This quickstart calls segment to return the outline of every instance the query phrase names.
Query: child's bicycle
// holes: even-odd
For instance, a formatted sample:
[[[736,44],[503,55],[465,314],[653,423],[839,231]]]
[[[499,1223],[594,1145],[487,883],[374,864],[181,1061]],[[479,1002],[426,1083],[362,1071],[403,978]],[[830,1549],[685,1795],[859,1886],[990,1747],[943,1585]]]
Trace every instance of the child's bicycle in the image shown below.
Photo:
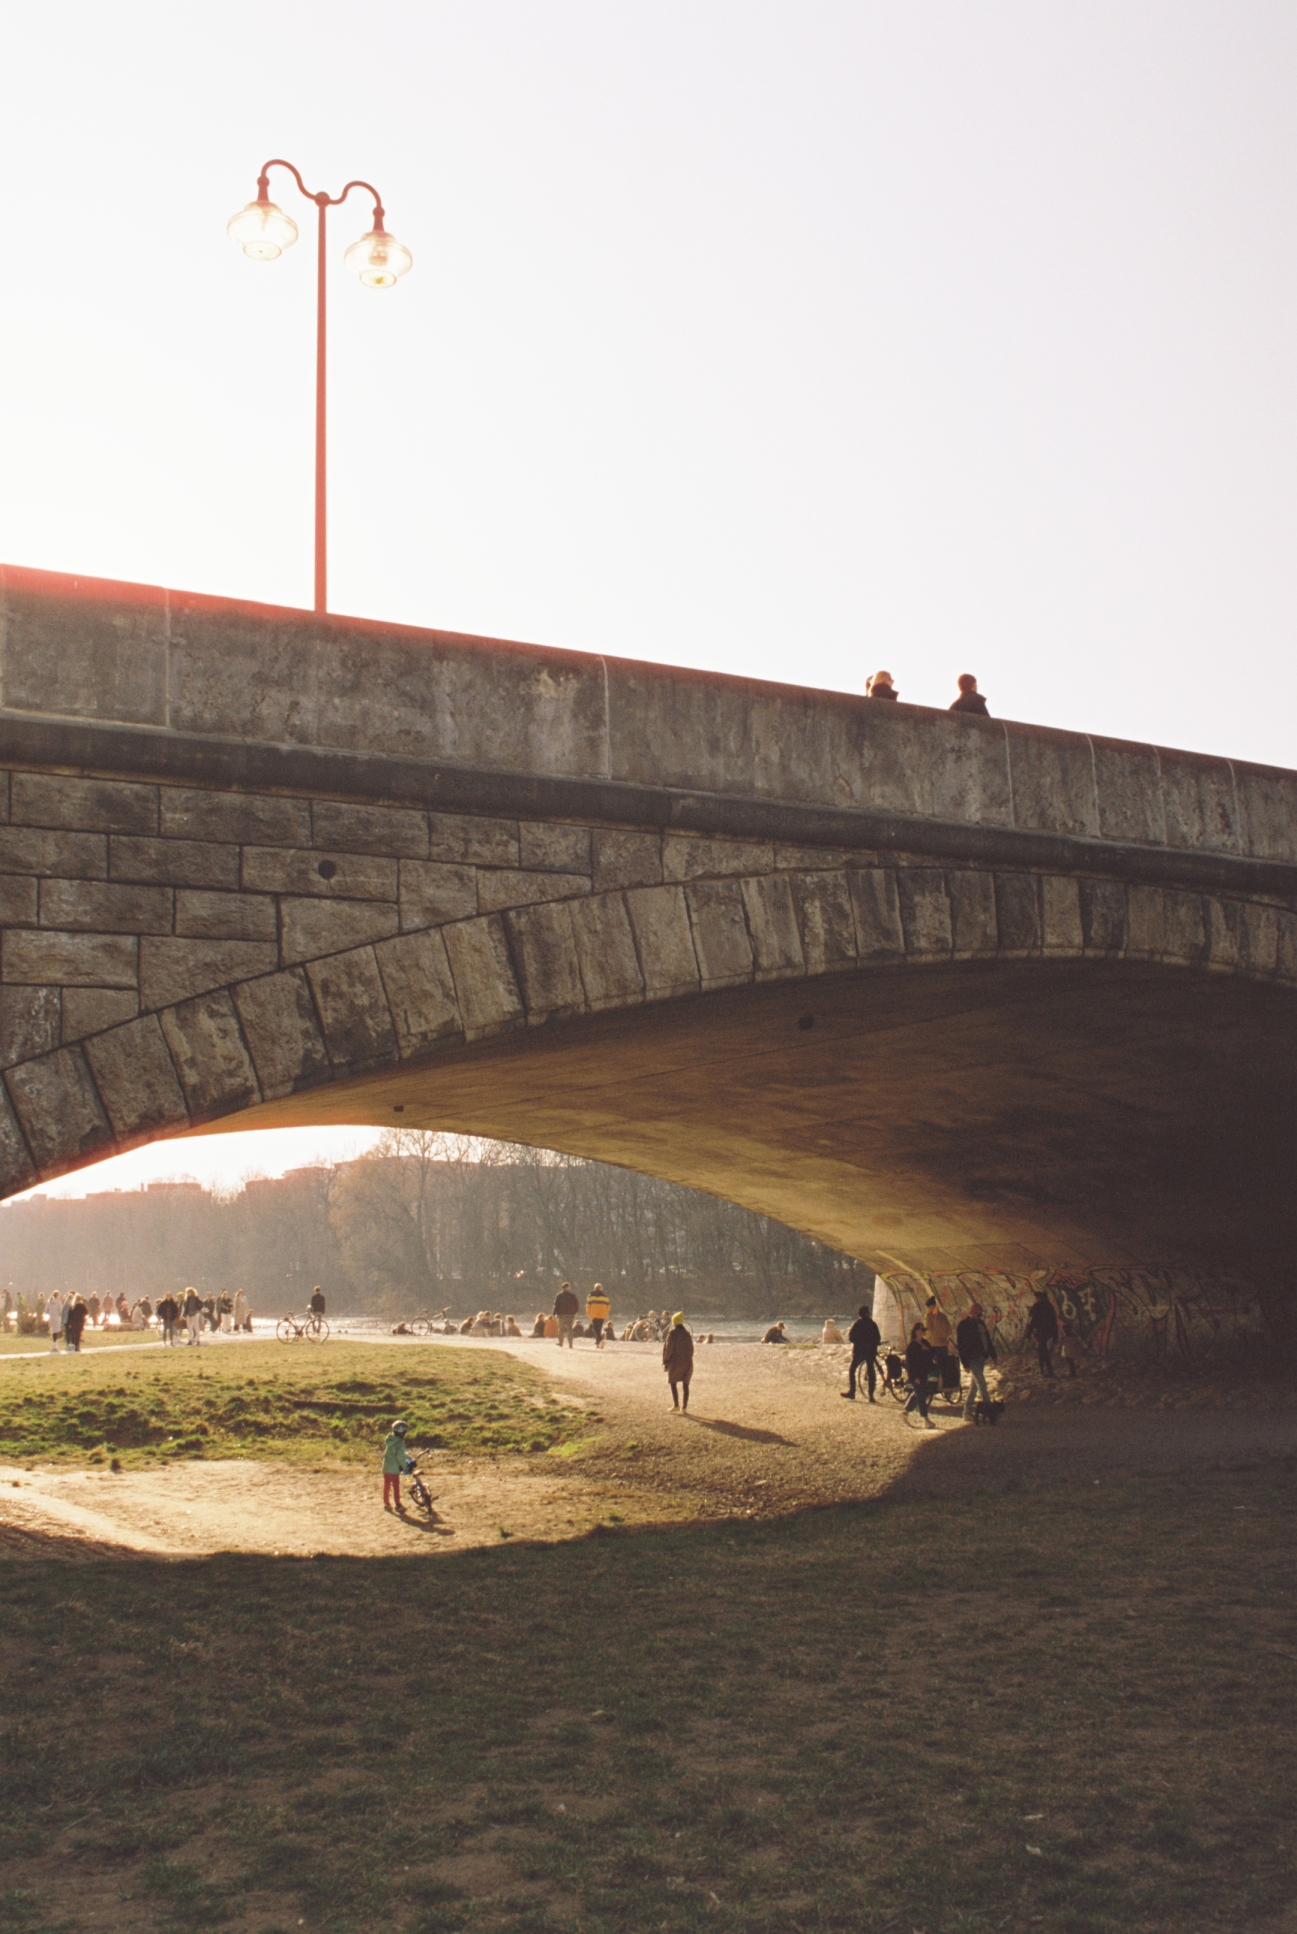
[[[416,1461],[410,1460],[407,1467],[406,1475],[409,1481],[409,1487],[417,1505],[431,1517],[433,1514],[433,1498],[419,1473],[419,1467]]]

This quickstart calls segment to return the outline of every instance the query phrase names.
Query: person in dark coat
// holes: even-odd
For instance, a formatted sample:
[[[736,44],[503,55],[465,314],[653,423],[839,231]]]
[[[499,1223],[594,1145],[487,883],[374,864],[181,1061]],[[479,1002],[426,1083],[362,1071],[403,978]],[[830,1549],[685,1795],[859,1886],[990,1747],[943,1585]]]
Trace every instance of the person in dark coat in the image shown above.
[[[1055,1374],[1052,1366],[1051,1351],[1059,1335],[1057,1315],[1045,1289],[1037,1290],[1025,1329],[1025,1336],[1036,1343],[1040,1370],[1043,1377],[1053,1378]]]
[[[960,696],[949,706],[949,711],[984,716],[989,716],[986,700],[977,690],[977,681],[974,675],[966,673],[959,676],[957,682]]]
[[[877,1371],[876,1356],[881,1343],[881,1333],[868,1306],[860,1306],[858,1318],[847,1334],[853,1351],[849,1367],[849,1387],[847,1392],[839,1393],[846,1399],[854,1400],[856,1396],[858,1370],[864,1365],[867,1377],[868,1399],[871,1404],[875,1402]]]
[[[924,1339],[924,1324],[917,1321],[912,1327],[905,1355],[906,1371],[913,1391],[905,1407],[906,1413],[917,1411],[927,1429],[934,1431],[937,1427],[927,1415],[936,1375],[935,1355]]]
[[[986,1364],[996,1359],[996,1352],[979,1303],[975,1302],[956,1328],[956,1346],[961,1364],[968,1372],[971,1380],[963,1414],[966,1421],[971,1419],[975,1401],[990,1402],[985,1375]]]
[[[565,1338],[570,1350],[574,1347],[573,1341],[574,1329],[579,1309],[578,1300],[569,1283],[564,1282],[554,1302],[553,1313],[558,1323],[558,1347],[562,1349]]]
[[[65,1314],[64,1326],[65,1348],[80,1354],[81,1346],[81,1338],[89,1316],[88,1307],[79,1295]]]
[[[673,1407],[687,1412],[694,1357],[694,1341],[684,1322],[683,1312],[676,1312],[662,1347],[662,1359],[670,1387]]]

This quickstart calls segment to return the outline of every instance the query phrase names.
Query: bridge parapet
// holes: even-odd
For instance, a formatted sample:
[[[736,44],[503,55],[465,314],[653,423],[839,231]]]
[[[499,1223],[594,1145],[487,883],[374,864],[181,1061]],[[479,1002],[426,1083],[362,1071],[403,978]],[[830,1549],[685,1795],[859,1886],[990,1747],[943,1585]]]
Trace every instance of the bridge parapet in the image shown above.
[[[267,788],[293,785],[471,808],[489,786],[513,809],[740,832],[762,824],[760,808],[774,806],[827,840],[922,851],[962,833],[972,858],[997,838],[1060,843],[1297,866],[1297,772],[1031,726],[606,657],[245,604],[158,589],[0,567],[0,757],[56,763],[60,748],[75,767],[98,755],[115,771],[133,759],[155,777],[204,776]]]
[[[330,1120],[449,1127],[623,1162],[745,1202],[890,1270],[1003,1269],[1292,1255],[1292,996],[1297,987],[1297,775],[836,695],[9,571],[0,670],[0,1196],[129,1146],[207,1126]]]

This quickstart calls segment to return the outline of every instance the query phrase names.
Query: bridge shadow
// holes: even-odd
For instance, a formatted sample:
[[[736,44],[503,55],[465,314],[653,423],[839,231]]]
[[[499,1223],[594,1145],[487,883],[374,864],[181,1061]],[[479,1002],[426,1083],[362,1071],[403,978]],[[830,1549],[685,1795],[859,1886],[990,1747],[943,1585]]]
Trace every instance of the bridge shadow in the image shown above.
[[[796,1447],[794,1442],[773,1431],[742,1425],[725,1420],[704,1418],[686,1410],[683,1414],[686,1420],[698,1424],[702,1427],[722,1435],[752,1442],[778,1445],[788,1447]]]

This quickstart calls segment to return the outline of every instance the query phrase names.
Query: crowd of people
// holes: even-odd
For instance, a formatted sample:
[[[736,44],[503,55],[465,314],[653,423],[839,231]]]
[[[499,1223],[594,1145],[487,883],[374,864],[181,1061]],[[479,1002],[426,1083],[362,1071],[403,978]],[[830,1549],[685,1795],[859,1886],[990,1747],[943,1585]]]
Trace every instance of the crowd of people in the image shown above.
[[[131,1304],[123,1292],[119,1296],[39,1294],[29,1303],[23,1294],[6,1289],[0,1299],[0,1334],[47,1335],[51,1352],[80,1353],[86,1331],[159,1332],[164,1344],[176,1344],[184,1331],[188,1344],[200,1343],[204,1331],[252,1333],[252,1312],[242,1287],[232,1295],[226,1290],[204,1296],[191,1286],[153,1302],[146,1294]]]

